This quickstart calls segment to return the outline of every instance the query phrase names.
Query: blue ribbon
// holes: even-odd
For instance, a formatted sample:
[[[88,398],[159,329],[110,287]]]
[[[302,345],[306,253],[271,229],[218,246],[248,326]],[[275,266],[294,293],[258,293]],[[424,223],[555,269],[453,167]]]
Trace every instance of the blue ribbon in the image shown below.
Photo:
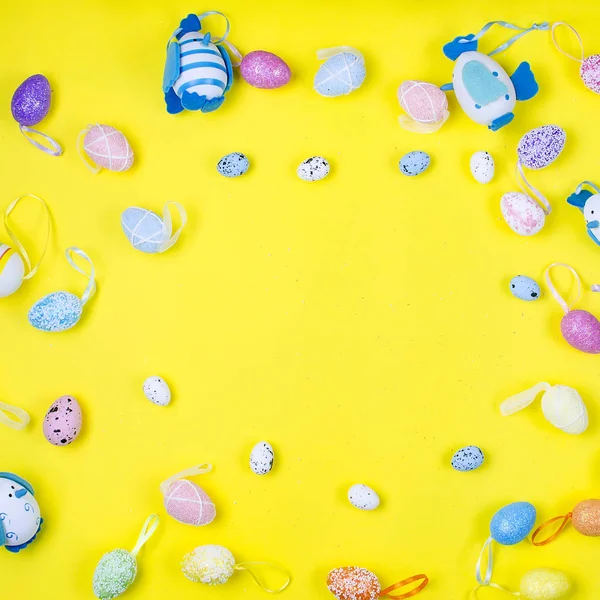
[[[475,41],[480,39],[495,25],[499,25],[502,27],[520,32],[492,51],[487,55],[491,56],[505,50],[522,37],[528,33],[534,31],[548,31],[552,28],[548,22],[538,23],[534,23],[530,28],[522,28],[516,25],[503,21],[494,21],[486,24],[473,38],[460,40],[459,43],[466,43]]]

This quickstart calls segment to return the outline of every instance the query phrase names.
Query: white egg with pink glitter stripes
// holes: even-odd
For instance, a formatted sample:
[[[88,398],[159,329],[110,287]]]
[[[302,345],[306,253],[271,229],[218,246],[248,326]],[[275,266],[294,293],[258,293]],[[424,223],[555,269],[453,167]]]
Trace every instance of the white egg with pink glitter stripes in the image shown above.
[[[196,526],[203,526],[212,522],[216,516],[216,508],[214,503],[205,491],[196,484],[186,479],[181,479],[171,484],[164,493],[164,505],[168,514],[181,523]]]
[[[128,170],[133,165],[134,157],[133,151],[127,139],[123,133],[111,126],[100,124],[91,125],[80,135],[84,135],[83,142],[83,150],[89,159],[95,166],[96,172],[102,168],[115,172],[122,172]]]
[[[514,232],[522,236],[531,236],[537,234],[543,227],[545,223],[545,213],[539,204],[525,193],[519,192],[509,192],[502,196],[500,204],[502,214],[505,221]]]

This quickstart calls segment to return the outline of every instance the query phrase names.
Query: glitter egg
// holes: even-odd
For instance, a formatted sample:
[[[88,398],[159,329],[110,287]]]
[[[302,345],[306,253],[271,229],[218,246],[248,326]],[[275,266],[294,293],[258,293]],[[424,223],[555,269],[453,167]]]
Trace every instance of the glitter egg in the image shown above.
[[[169,486],[164,494],[164,505],[168,514],[181,523],[197,526],[203,526],[212,522],[216,515],[216,508],[214,503],[205,491],[194,483],[186,479],[180,479]]]
[[[129,552],[123,549],[117,549],[103,555],[96,567],[93,578],[93,591],[96,597],[102,600],[110,600],[119,596],[126,591],[129,586],[134,582],[137,574],[137,563],[135,557]]]
[[[492,538],[502,545],[513,545],[519,543],[529,535],[535,523],[536,515],[536,510],[534,506],[527,502],[517,502],[506,505],[496,512],[491,521],[490,528]]]
[[[327,97],[335,97],[349,94],[359,88],[365,80],[366,72],[364,60],[362,56],[348,52],[341,52],[329,58],[322,64],[317,73],[314,80],[314,89],[321,95]]]
[[[562,572],[556,569],[544,568],[539,568],[528,571],[521,579],[520,586],[520,596],[526,600],[558,600],[568,594],[571,588],[571,584],[568,577]]]
[[[145,253],[161,253],[169,237],[169,234],[162,218],[154,212],[141,207],[129,207],[121,214],[121,226],[127,238],[134,248]]]
[[[330,592],[339,600],[374,600],[380,597],[381,587],[378,578],[371,572],[366,569],[352,566],[350,567],[343,567],[332,570],[327,577],[327,585]]]
[[[134,155],[130,145],[123,133],[108,125],[97,124],[91,125],[84,131],[83,149],[96,168],[96,172],[102,168],[115,172],[120,172],[128,170],[133,164],[134,159]]]
[[[281,87],[287,84],[291,77],[291,71],[289,67],[280,57],[270,52],[260,50],[251,52],[243,57],[240,66],[240,73],[242,77],[246,82],[254,87],[262,89],[273,89]]]
[[[25,273],[25,267],[22,259],[20,255],[10,247],[4,244],[0,244],[0,299],[13,294],[21,287]]]
[[[187,578],[194,582],[209,585],[221,585],[226,583],[234,573],[235,567],[235,559],[231,552],[225,547],[216,545],[206,545],[195,548],[191,553],[185,555],[181,564],[183,573]]]
[[[564,147],[566,140],[566,132],[558,126],[554,125],[547,125],[536,128],[530,131],[523,136],[520,141],[517,148],[517,152],[520,162],[527,168],[536,170],[546,167],[557,159]]]
[[[54,401],[47,412],[43,422],[43,433],[48,442],[56,446],[64,446],[69,444],[77,438],[81,431],[82,423],[82,413],[80,405],[73,396],[63,396]]]
[[[217,171],[225,177],[230,178],[238,177],[244,174],[248,171],[250,164],[248,158],[243,154],[239,152],[233,152],[221,158],[217,165]]]
[[[433,84],[414,80],[410,80],[402,83],[398,89],[397,96],[401,107],[407,114],[410,118],[419,123],[434,124],[444,120],[448,109],[448,103],[446,94],[437,86]]]
[[[20,125],[29,126],[35,125],[45,118],[49,111],[51,100],[51,89],[50,84],[46,77],[40,74],[36,74],[25,80],[17,89],[12,97],[11,106],[12,116]]]
[[[600,500],[596,499],[589,499],[581,502],[574,507],[572,514],[572,521],[573,525],[578,532],[586,536],[600,536]]]
[[[474,470],[480,467],[484,461],[484,455],[481,449],[476,446],[468,446],[463,448],[462,448],[455,453],[451,461],[451,465],[456,471],[466,472]]]
[[[510,284],[510,290],[513,296],[524,301],[533,301],[538,299],[542,293],[538,283],[532,279],[526,276],[519,275],[512,278]]]
[[[542,208],[537,202],[527,195],[521,192],[510,192],[503,195],[500,202],[501,213],[508,226],[516,233],[523,236],[531,236],[536,234],[544,227],[545,221],[545,214]]]
[[[426,153],[422,151],[411,151],[402,157],[399,163],[399,169],[404,175],[411,176],[416,176],[424,172],[430,166],[430,156]]]
[[[582,63],[580,69],[580,75],[586,87],[595,93],[600,94],[600,54],[596,54],[585,58]]]
[[[571,310],[562,317],[561,324],[561,331],[564,338],[571,346],[585,353],[596,354],[600,353],[600,323],[594,315],[584,310]]]
[[[51,332],[60,332],[65,331],[75,326],[81,317],[83,308],[81,301],[78,297],[69,292],[55,292],[46,296],[33,305],[28,314],[28,319],[31,325],[40,331]]]

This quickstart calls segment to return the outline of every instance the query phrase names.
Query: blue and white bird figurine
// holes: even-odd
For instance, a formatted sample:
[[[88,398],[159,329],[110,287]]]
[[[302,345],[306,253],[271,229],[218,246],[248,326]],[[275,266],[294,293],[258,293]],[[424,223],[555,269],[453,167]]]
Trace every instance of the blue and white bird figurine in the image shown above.
[[[177,114],[184,110],[195,111],[199,110],[204,113],[215,111],[223,104],[226,92],[231,88],[233,81],[233,64],[223,45],[227,46],[236,58],[238,67],[241,55],[226,39],[229,32],[229,22],[223,13],[211,11],[199,15],[191,14],[182,20],[179,27],[173,34],[167,45],[167,56],[163,81],[163,89],[168,114]],[[224,17],[227,23],[225,34],[220,38],[213,39],[210,33],[202,33],[202,19],[211,15],[219,15]]]
[[[600,245],[600,189],[594,184],[588,181],[584,181],[577,187],[576,191],[567,198],[567,203],[578,208],[582,211],[586,223],[586,229],[589,236],[597,245]],[[583,189],[583,185],[587,185],[593,189],[595,193]]]
[[[28,482],[14,474],[6,472],[0,472],[0,546],[4,546],[10,552],[17,553],[34,541],[43,521],[40,514],[40,510],[32,487]]]

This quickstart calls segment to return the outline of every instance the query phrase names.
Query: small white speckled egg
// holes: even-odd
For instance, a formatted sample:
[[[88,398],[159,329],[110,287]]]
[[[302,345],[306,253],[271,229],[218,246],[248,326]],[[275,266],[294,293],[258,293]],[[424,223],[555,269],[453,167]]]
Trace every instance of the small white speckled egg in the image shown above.
[[[374,510],[379,506],[380,502],[378,494],[371,488],[363,484],[355,484],[348,490],[348,499],[353,506],[361,510]]]
[[[526,276],[519,275],[512,278],[510,284],[510,290],[513,296],[524,301],[533,301],[538,299],[541,294],[541,290],[539,284],[532,279]]]
[[[171,400],[171,393],[168,385],[163,378],[157,376],[153,376],[146,379],[143,385],[143,391],[146,397],[153,403],[161,406],[165,406],[169,404]]]
[[[320,156],[314,156],[303,161],[298,167],[297,172],[298,177],[303,180],[309,182],[313,182],[321,180],[328,176],[330,170],[330,166],[327,160]]]
[[[533,199],[524,193],[520,192],[509,192],[502,196],[500,204],[502,214],[504,219],[511,229],[516,233],[523,236],[531,236],[537,234],[543,227],[545,223],[545,213],[539,204]]]
[[[470,169],[472,174],[476,181],[482,184],[487,184],[493,179],[495,171],[495,166],[493,158],[488,152],[482,151],[478,151],[471,156],[470,163]]]
[[[274,462],[274,452],[272,447],[268,442],[262,441],[255,445],[250,454],[250,467],[253,472],[258,475],[266,475],[272,470]]]

